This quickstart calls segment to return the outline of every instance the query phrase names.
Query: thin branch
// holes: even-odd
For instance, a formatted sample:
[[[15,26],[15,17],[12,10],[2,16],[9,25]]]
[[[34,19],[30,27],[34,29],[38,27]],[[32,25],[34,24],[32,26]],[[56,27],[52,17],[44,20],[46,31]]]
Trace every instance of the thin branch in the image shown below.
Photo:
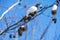
[[[19,3],[17,2],[15,3],[4,12],[2,14],[0,18],[0,21],[6,13],[7,13]]]
[[[40,38],[40,40],[42,40],[47,31],[50,26],[52,22],[53,21],[50,21],[42,34]]]
[[[26,25],[26,29],[25,40],[29,40],[27,39],[28,37],[28,23],[24,24]],[[28,4],[27,0],[26,0],[25,4],[27,4],[23,7],[27,9],[25,10],[26,12],[28,8]]]
[[[26,31],[25,40],[27,40],[28,34],[28,24],[26,24]]]
[[[55,35],[53,39],[54,40],[58,39],[57,38],[57,25],[55,31]]]
[[[21,26],[19,23],[24,20],[23,18],[20,20],[18,22],[12,25],[5,29],[2,33],[0,33],[1,36],[4,33],[7,32],[12,26],[17,26],[13,28],[12,29],[18,28],[17,27]],[[53,6],[54,3],[51,5],[47,7],[42,8],[40,11],[38,11],[39,14],[36,15],[37,15],[30,19],[30,21],[27,22],[27,23],[34,19],[34,18],[42,14],[45,10]],[[26,23],[23,24],[22,25],[25,25]],[[15,25],[18,25],[18,26]],[[40,13],[39,13],[40,12]],[[18,24],[19,24],[19,25]]]
[[[4,17],[4,20],[6,24],[6,25],[8,29],[8,23],[6,17]]]
[[[52,17],[45,15],[43,13],[45,10],[53,6],[54,5],[50,5],[50,6],[42,8],[40,11],[38,11],[39,14],[38,14],[31,19],[30,21],[34,19],[36,17],[42,14],[42,15],[52,18]],[[8,27],[10,27],[15,26],[20,23],[20,22],[24,20],[23,18],[16,23]],[[39,13],[39,12],[40,12],[41,13]]]

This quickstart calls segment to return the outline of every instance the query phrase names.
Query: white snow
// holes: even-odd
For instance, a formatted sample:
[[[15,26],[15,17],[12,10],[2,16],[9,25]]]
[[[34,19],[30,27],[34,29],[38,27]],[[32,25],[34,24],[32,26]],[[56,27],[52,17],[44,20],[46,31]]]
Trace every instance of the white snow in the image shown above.
[[[27,11],[26,17],[27,16],[28,16],[29,13],[33,13],[33,12],[37,11],[37,7],[35,6],[31,6]]]
[[[23,24],[21,27],[25,27]]]
[[[8,13],[12,8],[16,6],[19,2],[17,2],[15,3],[4,12],[2,14],[0,18],[0,21],[2,19],[4,15]]]
[[[57,5],[55,5],[57,4],[53,5],[52,10],[57,10]]]

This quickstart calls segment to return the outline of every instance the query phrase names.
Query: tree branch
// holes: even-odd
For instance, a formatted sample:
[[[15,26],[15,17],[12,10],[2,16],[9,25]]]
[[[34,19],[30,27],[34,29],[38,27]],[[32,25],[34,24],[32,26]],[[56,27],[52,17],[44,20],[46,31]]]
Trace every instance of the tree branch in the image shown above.
[[[50,26],[52,22],[53,21],[50,21],[47,26],[43,33],[42,34],[40,38],[40,40],[42,40],[47,31]]]
[[[0,33],[1,36],[3,33],[7,32],[8,30],[10,30],[10,29],[12,26],[15,26],[14,28],[11,29],[14,29],[18,27],[21,26],[21,25],[18,25],[21,21],[25,20],[23,18],[20,20],[18,22],[8,27],[8,28],[6,28],[2,33]],[[32,18],[30,19],[30,21],[28,21],[27,23],[31,21],[32,20],[36,17],[42,14],[45,10],[53,6],[54,3],[51,5],[47,7],[42,8],[40,11],[38,11],[38,14]],[[26,23],[23,24],[22,25],[25,25]],[[16,26],[17,24],[18,26]],[[40,13],[39,12],[40,12]]]

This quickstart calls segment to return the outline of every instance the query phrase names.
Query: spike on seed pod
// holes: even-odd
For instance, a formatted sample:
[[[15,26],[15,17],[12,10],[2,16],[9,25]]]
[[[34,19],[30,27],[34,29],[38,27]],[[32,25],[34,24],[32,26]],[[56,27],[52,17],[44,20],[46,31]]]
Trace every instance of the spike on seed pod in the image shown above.
[[[12,34],[10,34],[9,37],[12,38]]]
[[[16,38],[15,34],[13,37],[14,38]]]
[[[40,4],[38,3],[34,6],[39,7]]]
[[[51,20],[54,21],[55,24],[57,21],[57,20],[58,19],[54,18]]]
[[[37,15],[37,11],[34,12],[29,14],[29,15],[33,17],[36,13]]]
[[[24,18],[24,22],[27,22],[31,20],[31,17],[29,16],[27,17],[26,15]]]

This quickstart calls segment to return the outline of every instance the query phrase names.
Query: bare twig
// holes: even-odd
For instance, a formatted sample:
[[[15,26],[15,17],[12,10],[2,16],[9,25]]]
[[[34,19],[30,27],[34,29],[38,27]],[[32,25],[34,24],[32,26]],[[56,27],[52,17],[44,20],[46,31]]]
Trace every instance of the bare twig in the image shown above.
[[[6,25],[8,29],[8,23],[6,17],[4,17],[4,20],[6,24]]]
[[[28,24],[26,24],[26,31],[25,40],[27,40],[28,35],[28,31],[27,27],[28,29]]]
[[[34,19],[36,17],[42,14],[43,15],[44,15],[43,12],[47,9],[53,6],[53,4],[47,7],[42,8],[40,11],[38,11],[39,14],[38,14],[31,19],[30,21]],[[8,27],[10,27],[14,26],[18,24],[25,19],[21,18],[23,19],[20,20],[16,23],[10,26]],[[50,16],[45,15],[45,16],[50,17]],[[40,12],[41,13],[39,13],[39,12]],[[52,17],[51,16],[51,18],[52,18]]]
[[[1,18],[0,16],[0,21],[2,19],[4,15],[8,12],[18,4],[18,2],[15,3],[4,12],[3,11]]]
[[[2,33],[0,33],[1,36],[3,33],[7,32],[12,26],[16,26],[16,27],[12,28],[12,29],[14,29],[20,26],[22,26],[20,25],[20,22],[22,22],[24,19],[23,18],[16,23],[8,27],[8,28],[5,29]],[[34,18],[42,14],[45,10],[53,6],[54,3],[53,4],[47,7],[42,8],[40,11],[37,12],[41,12],[32,18],[31,18],[31,20],[27,22],[27,23],[34,19]],[[27,24],[25,23],[21,25]],[[17,24],[18,26],[16,26]],[[19,25],[18,24],[19,24]]]
[[[40,40],[42,40],[47,31],[50,26],[52,22],[53,21],[50,21],[42,34],[40,38]]]

